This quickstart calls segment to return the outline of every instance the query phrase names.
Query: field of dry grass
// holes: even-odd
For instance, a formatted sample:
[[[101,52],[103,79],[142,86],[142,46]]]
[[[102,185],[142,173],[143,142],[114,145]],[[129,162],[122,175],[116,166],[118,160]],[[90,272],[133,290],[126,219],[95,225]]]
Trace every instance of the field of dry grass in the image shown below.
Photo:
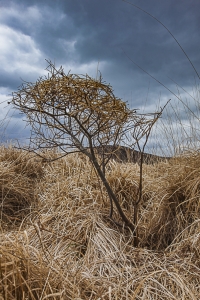
[[[109,212],[109,200],[105,190],[88,160],[79,154],[72,154],[48,164],[41,161],[39,157],[29,153],[1,146],[0,151],[0,190],[1,194],[0,221],[0,300],[70,299],[79,300],[87,299],[102,300],[120,299],[145,300],[149,299],[200,300],[200,154],[196,152],[153,165],[144,165],[144,192],[139,214],[139,247],[134,249],[132,234],[126,229],[118,226],[108,218]],[[119,198],[125,212],[129,217],[133,215],[133,203],[136,197],[139,175],[139,168],[137,164],[112,162],[107,165],[107,178]],[[115,221],[120,222],[116,211],[114,215]],[[50,152],[46,154],[52,157],[57,154]]]

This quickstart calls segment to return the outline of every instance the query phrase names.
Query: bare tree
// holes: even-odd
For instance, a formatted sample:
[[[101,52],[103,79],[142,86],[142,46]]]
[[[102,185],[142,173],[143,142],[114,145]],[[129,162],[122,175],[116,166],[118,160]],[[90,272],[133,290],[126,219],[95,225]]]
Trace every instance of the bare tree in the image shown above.
[[[154,125],[161,116],[163,111],[170,100],[169,100],[164,107],[160,109],[160,111],[154,113],[146,114],[130,114],[129,119],[128,125],[128,130],[126,130],[126,138],[129,145],[129,149],[134,150],[136,148],[139,150],[140,158],[138,162],[139,163],[140,173],[138,188],[137,193],[137,198],[133,202],[134,211],[133,222],[135,228],[133,233],[134,235],[134,247],[138,247],[139,242],[138,223],[138,214],[139,206],[141,202],[143,193],[143,174],[144,154],[145,148],[149,139],[150,134]]]
[[[30,140],[29,151],[33,151],[41,156],[40,149],[60,149],[60,154],[56,159],[73,152],[80,152],[84,154],[89,158],[102,182],[106,189],[110,199],[110,219],[113,215],[113,202],[124,224],[134,233],[134,244],[138,247],[137,217],[138,219],[138,206],[142,196],[142,170],[143,158],[141,154],[140,177],[140,181],[138,191],[138,199],[134,204],[134,216],[133,223],[126,215],[123,210],[121,205],[106,178],[105,167],[114,151],[124,142],[128,135],[133,139],[138,147],[141,138],[146,137],[146,141],[141,151],[142,155],[152,127],[160,116],[161,112],[155,114],[154,118],[150,120],[140,115],[136,114],[136,111],[128,109],[126,103],[114,96],[111,86],[104,83],[101,76],[97,81],[87,75],[83,76],[74,75],[69,73],[66,75],[62,67],[58,70],[50,61],[47,69],[49,73],[47,77],[41,77],[35,84],[25,82],[13,95],[11,103],[23,113],[26,115],[27,122],[32,128]],[[100,149],[102,154],[99,159],[96,149]],[[107,144],[112,147],[107,152]]]
[[[111,86],[104,84],[100,75],[99,80],[95,80],[88,76],[81,76],[69,74],[66,75],[62,67],[58,71],[50,61],[48,65],[49,76],[41,78],[34,84],[25,82],[13,95],[11,103],[27,116],[27,123],[31,125],[32,133],[30,140],[30,149],[40,155],[39,150],[49,148],[58,148],[62,151],[59,157],[64,156],[70,153],[79,151],[88,156],[104,185],[110,198],[110,217],[112,217],[113,211],[113,202],[114,202],[118,212],[126,226],[127,226],[134,232],[134,226],[124,213],[117,198],[109,184],[106,178],[104,170],[106,161],[104,155],[100,161],[95,150],[98,147],[104,148],[108,144],[116,146],[122,138],[125,130],[124,126],[128,119],[131,112],[123,101],[115,97]]]

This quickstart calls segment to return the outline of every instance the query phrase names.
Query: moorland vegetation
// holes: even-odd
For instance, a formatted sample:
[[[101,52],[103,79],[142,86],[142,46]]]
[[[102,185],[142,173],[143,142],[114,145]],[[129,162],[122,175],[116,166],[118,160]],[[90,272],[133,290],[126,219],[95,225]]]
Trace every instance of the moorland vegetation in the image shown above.
[[[198,299],[200,292],[200,240],[199,231],[200,195],[199,178],[200,168],[199,151],[194,151],[170,158],[158,157],[145,154],[144,150],[153,126],[160,116],[163,110],[152,115],[138,115],[127,108],[121,100],[115,98],[110,87],[99,81],[95,81],[88,77],[81,78],[65,75],[62,69],[55,71],[53,66],[52,77],[41,79],[35,84],[28,84],[13,94],[13,104],[25,113],[35,135],[31,136],[32,148],[23,149],[1,146],[0,157],[1,224],[0,261],[0,291],[2,299],[117,299]],[[132,149],[117,145],[123,142],[125,134],[128,139],[132,138]],[[137,160],[135,154],[131,157],[134,146],[138,146]],[[76,87],[76,97],[70,97]],[[124,162],[124,155],[120,156],[124,151],[128,153]],[[115,105],[110,117],[109,111]],[[109,141],[111,146],[106,146]]]
[[[49,163],[39,160],[37,155],[25,151],[2,146],[0,153],[1,228],[0,241],[0,276],[1,284],[0,289],[1,299],[140,299],[198,299],[200,292],[199,278],[200,270],[200,224],[199,219],[200,207],[199,203],[200,189],[199,185],[200,163],[200,155],[195,152],[165,161],[143,166],[143,195],[139,211],[138,225],[139,231],[139,246],[134,248],[134,239],[129,229],[116,225],[109,217],[109,201],[107,192],[87,157],[79,153],[74,153]],[[131,218],[133,214],[132,202],[137,198],[140,169],[138,164],[117,162],[113,159],[106,167],[107,178],[127,216]],[[47,151],[50,158],[57,157],[56,151]],[[116,211],[114,211],[115,219],[120,223],[121,221]]]
[[[179,300],[200,299],[200,184],[200,155],[198,149],[191,149],[173,157],[159,157],[145,153],[145,148],[153,128],[161,116],[166,105],[157,112],[150,114],[137,114],[137,111],[129,109],[123,101],[114,96],[111,86],[104,83],[101,78],[94,80],[88,76],[65,74],[63,68],[58,69],[49,61],[49,75],[33,84],[27,82],[14,93],[10,103],[26,115],[26,121],[32,128],[29,147],[19,148],[0,145],[0,191],[1,195],[0,212],[0,299],[7,300],[72,299],[76,300],[147,299],[170,299]],[[199,121],[196,113],[189,110],[190,115]],[[185,104],[185,110],[190,108]],[[176,120],[180,121],[178,113]]]

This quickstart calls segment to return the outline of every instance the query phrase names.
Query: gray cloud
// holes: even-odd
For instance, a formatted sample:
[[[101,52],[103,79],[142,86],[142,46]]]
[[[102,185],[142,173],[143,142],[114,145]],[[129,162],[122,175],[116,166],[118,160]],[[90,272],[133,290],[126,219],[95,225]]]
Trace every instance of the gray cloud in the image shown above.
[[[71,0],[67,1],[57,0],[38,0],[6,1],[0,0],[1,9],[0,14],[0,87],[8,89],[9,93],[15,90],[22,83],[21,79],[34,82],[40,76],[45,73],[44,69],[47,65],[45,58],[55,61],[57,67],[64,65],[66,73],[71,69],[71,73],[87,73],[91,76],[96,76],[97,65],[102,73],[104,79],[113,86],[116,95],[129,102],[131,106],[136,107],[146,106],[147,110],[153,109],[159,102],[163,104],[168,98],[176,99],[167,90],[137,67],[134,62],[177,94],[176,83],[187,90],[191,90],[197,79],[194,70],[181,50],[166,29],[148,15],[135,7],[121,0],[83,0]],[[198,0],[167,1],[153,0],[149,1],[143,0],[129,0],[134,4],[139,6],[160,20],[173,33],[192,61],[196,69],[200,72],[200,42],[199,38],[200,18],[200,4]],[[5,93],[0,92],[1,99],[5,99]],[[191,107],[195,109],[193,103]]]

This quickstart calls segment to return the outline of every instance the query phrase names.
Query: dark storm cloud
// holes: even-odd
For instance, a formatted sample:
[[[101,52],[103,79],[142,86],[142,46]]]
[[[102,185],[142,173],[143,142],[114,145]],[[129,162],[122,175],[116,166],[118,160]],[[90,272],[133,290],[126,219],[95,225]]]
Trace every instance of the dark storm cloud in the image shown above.
[[[57,67],[63,64],[66,74],[70,68],[72,73],[87,73],[94,77],[98,66],[104,79],[113,86],[116,96],[121,97],[135,107],[142,107],[146,101],[146,108],[153,109],[158,102],[164,103],[170,98],[175,98],[166,89],[135,65],[134,62],[175,93],[177,93],[176,83],[190,92],[195,82],[195,72],[182,51],[167,30],[152,17],[124,1],[118,0],[37,0],[6,1],[0,0],[1,12],[0,43],[5,46],[0,46],[0,87],[6,87],[13,91],[22,83],[20,78],[29,81],[33,81],[46,72],[44,70],[47,65],[45,58],[55,61]],[[200,0],[170,0],[166,1],[154,0],[129,0],[133,4],[138,5],[147,12],[153,15],[166,26],[177,39],[190,58],[196,68],[200,73]]]
[[[175,80],[180,80],[181,85],[187,83],[194,73],[186,58],[178,46],[169,34],[162,26],[149,16],[127,3],[122,1],[90,0],[82,1],[76,0],[70,1],[20,1],[20,5],[15,1],[7,3],[22,10],[31,7],[37,8],[40,15],[38,22],[24,22],[24,18],[20,18],[12,17],[7,21],[7,25],[24,33],[33,37],[34,40],[45,57],[54,59],[60,63],[67,62],[73,59],[76,63],[85,64],[95,61],[105,61],[111,64],[117,64],[120,70],[122,65],[128,69],[132,69],[136,72],[141,72],[129,59],[129,57],[148,72],[157,77],[163,79],[162,74],[169,76],[173,74]],[[200,25],[198,9],[200,6],[199,1],[170,1],[154,1],[132,1],[134,4],[139,5],[148,12],[154,15],[165,24],[177,38],[194,63],[198,70],[200,66],[199,60],[199,31]],[[73,54],[67,45],[70,41],[74,43]],[[165,78],[165,83],[169,82],[169,79]]]
[[[64,9],[65,13],[72,14],[76,28],[80,35],[75,45],[75,49],[80,57],[80,62],[87,62],[95,59],[104,60],[120,65],[127,65],[127,68],[135,69],[135,67],[125,55],[122,50],[123,49],[127,55],[147,71],[153,73],[153,75],[164,73],[169,76],[173,72],[178,80],[182,76],[183,70],[187,70],[188,77],[193,73],[192,69],[184,55],[178,46],[166,30],[152,18],[127,3],[120,1],[92,1],[88,1],[80,3],[80,1],[73,1],[73,5],[69,5],[65,2]],[[197,2],[177,1],[179,2],[169,1],[165,2],[155,1],[137,1],[133,3],[138,4],[161,20],[174,34],[191,57],[191,60],[195,60],[196,67],[199,68],[199,61],[197,43],[199,39],[198,35],[199,25],[199,16],[197,13]]]

